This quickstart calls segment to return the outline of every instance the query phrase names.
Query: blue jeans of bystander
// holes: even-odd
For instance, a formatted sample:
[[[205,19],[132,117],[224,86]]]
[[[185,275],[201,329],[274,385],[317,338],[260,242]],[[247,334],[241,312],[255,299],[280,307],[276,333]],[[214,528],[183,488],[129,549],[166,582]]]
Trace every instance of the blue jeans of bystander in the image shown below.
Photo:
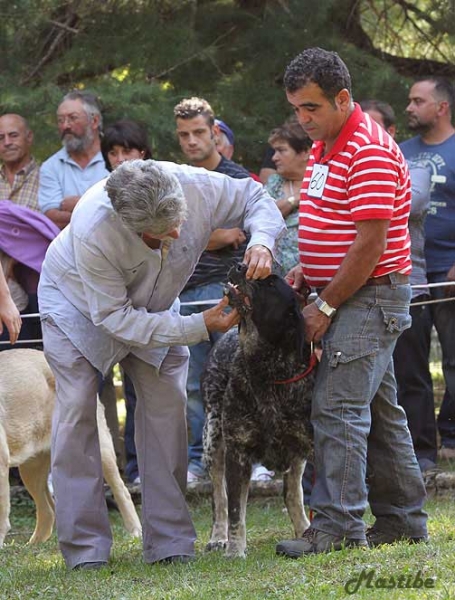
[[[429,305],[426,309],[430,310],[432,322],[436,328],[442,352],[442,367],[446,388],[437,421],[442,446],[449,448],[455,448],[455,301],[449,301]],[[428,279],[429,283],[443,282],[447,280],[446,273],[428,273]],[[431,288],[431,293],[432,299],[443,299],[445,295],[445,287]]]
[[[212,346],[221,335],[220,333],[211,333],[209,341],[189,347],[190,355],[187,385],[187,395],[188,399],[187,416],[189,431],[189,445],[188,449],[189,459],[189,471],[198,476],[205,476],[205,468],[202,461],[202,454],[203,450],[202,443],[203,428],[205,420],[205,412],[200,390],[200,379]],[[186,302],[221,299],[223,295],[223,283],[214,282],[184,290],[180,296],[180,302]],[[209,305],[190,306],[181,306],[180,313],[184,316],[204,311],[212,306]]]
[[[433,388],[429,362],[430,345],[432,324],[429,306],[425,304],[414,306],[411,302],[410,311],[412,319],[412,326],[404,332],[398,339],[394,353],[394,363],[398,394],[398,403],[404,408],[413,442],[415,452],[422,472],[436,465],[437,455],[436,424]],[[421,295],[412,300],[418,303],[428,300],[428,295]]]

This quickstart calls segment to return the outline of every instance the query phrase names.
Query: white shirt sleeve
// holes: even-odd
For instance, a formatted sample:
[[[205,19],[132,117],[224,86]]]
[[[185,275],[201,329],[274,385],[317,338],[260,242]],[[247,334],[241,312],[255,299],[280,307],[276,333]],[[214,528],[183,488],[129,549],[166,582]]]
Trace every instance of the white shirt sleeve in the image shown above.
[[[74,237],[75,260],[93,323],[105,330],[116,339],[130,345],[145,346],[151,348],[175,345],[190,345],[208,339],[208,333],[201,313],[185,317],[169,311],[153,313],[147,311],[145,307],[134,307],[128,295],[123,274],[103,254],[100,249]]]

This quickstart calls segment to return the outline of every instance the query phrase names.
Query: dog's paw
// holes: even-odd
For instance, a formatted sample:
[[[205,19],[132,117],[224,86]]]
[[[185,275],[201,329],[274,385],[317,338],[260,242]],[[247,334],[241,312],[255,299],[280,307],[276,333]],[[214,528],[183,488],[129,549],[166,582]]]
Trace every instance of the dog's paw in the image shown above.
[[[245,550],[237,547],[237,546],[230,544],[228,544],[225,555],[228,559],[240,558],[244,559],[246,558],[246,554]]]
[[[205,551],[207,552],[223,550],[226,548],[227,544],[227,540],[218,540],[212,541],[212,540],[206,544]]]
[[[137,527],[130,531],[129,530],[130,535],[135,538],[142,538],[142,529],[141,527],[137,528]]]
[[[10,522],[8,517],[5,517],[7,518],[1,522],[3,523],[0,523],[0,550],[4,545],[4,541],[7,535],[11,528]]]

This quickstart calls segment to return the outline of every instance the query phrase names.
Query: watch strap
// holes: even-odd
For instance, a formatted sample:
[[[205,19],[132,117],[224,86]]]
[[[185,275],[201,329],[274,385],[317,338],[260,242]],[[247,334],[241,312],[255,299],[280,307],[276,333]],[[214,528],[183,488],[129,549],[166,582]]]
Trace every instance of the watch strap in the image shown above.
[[[336,311],[336,309],[328,304],[325,300],[323,300],[318,296],[317,296],[314,301],[319,311],[326,315],[327,317],[331,318],[335,315]]]

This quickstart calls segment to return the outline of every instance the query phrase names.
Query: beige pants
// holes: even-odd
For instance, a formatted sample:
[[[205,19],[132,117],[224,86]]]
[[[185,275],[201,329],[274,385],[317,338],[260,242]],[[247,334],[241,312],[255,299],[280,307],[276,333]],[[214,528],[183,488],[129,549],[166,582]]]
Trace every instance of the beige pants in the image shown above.
[[[52,474],[56,503],[56,519],[59,544],[67,565],[71,568],[82,562],[108,561],[112,540],[103,488],[103,481],[96,421],[96,397],[98,385],[96,370],[80,353],[50,318],[42,323],[45,355],[55,376],[57,393],[52,432]],[[135,420],[135,437],[142,490],[143,550],[145,562],[151,563],[173,555],[193,555],[196,535],[185,499],[187,463],[186,395],[185,390],[188,365],[188,350],[184,347],[172,347],[158,370],[131,354],[120,363],[133,382],[137,397]]]

